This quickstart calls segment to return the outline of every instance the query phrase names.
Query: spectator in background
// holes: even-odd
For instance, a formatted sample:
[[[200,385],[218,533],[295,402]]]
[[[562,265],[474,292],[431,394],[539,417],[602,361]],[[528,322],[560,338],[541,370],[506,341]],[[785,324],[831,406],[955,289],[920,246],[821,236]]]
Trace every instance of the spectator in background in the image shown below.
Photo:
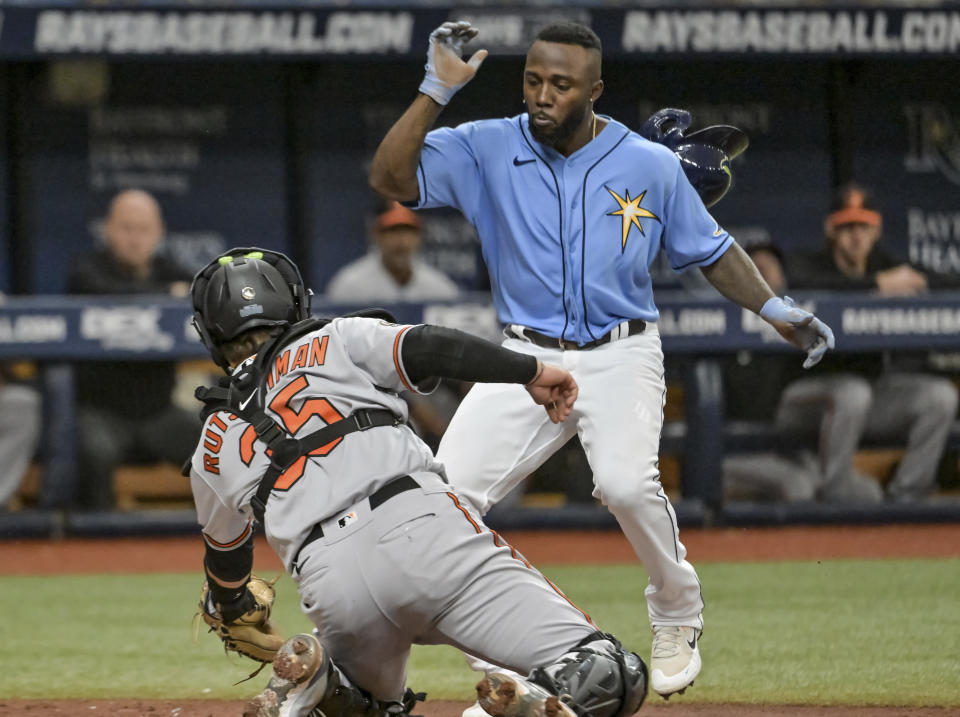
[[[848,291],[855,290],[875,290],[885,296],[910,296],[932,289],[958,288],[960,282],[954,277],[922,271],[906,262],[899,261],[885,251],[879,244],[882,233],[882,215],[872,193],[867,188],[855,183],[848,183],[840,187],[835,194],[831,210],[824,223],[826,243],[819,251],[798,257],[787,267],[791,285],[808,289]]]
[[[326,297],[331,302],[349,304],[363,304],[441,300],[457,298],[460,288],[447,276],[417,257],[421,239],[421,220],[417,214],[394,201],[381,201],[376,215],[371,223],[371,248],[367,255],[344,266],[332,278],[327,288]],[[408,392],[404,395],[409,407],[411,420],[420,437],[435,451],[462,397],[463,387],[452,381],[444,381],[430,395],[419,395]]]
[[[906,438],[906,451],[886,489],[888,497],[896,502],[926,499],[935,488],[937,470],[957,411],[958,393],[955,384],[945,378],[916,371],[915,356],[904,354],[864,354],[832,353],[818,368],[817,374],[790,386],[784,393],[779,410],[801,423],[822,414],[825,401],[836,417],[828,423],[830,439],[850,446],[858,436],[899,445]],[[790,283],[795,289],[826,289],[834,291],[875,290],[883,296],[913,295],[933,287],[950,287],[951,279],[919,271],[905,263],[899,263],[878,247],[882,230],[882,216],[872,194],[864,187],[851,183],[838,188],[825,223],[826,247],[786,268]],[[825,393],[840,382],[847,388],[833,400],[825,398]]]
[[[883,493],[877,480],[854,470],[853,458],[862,437],[865,404],[861,399],[867,381],[856,375],[822,375],[820,367],[814,372],[799,370],[789,358],[778,354],[741,351],[726,365],[724,375],[727,417],[734,420],[772,422],[778,433],[778,444],[760,453],[728,453],[723,462],[724,497],[728,500],[766,500],[791,502],[815,499],[825,502],[852,502],[875,503],[882,501]],[[779,295],[788,291],[782,251],[773,242],[761,241],[744,247],[766,281]]]
[[[459,292],[457,285],[443,273],[427,264],[417,257],[421,239],[421,222],[417,214],[396,202],[389,202],[382,206],[372,224],[372,247],[367,255],[346,265],[335,274],[327,287],[326,298],[332,302],[345,303],[423,301],[455,298]]]
[[[77,414],[79,431],[79,504],[85,508],[105,509],[113,506],[113,472],[122,463],[170,462],[179,466],[188,458],[195,444],[200,425],[198,417],[174,404],[172,398],[176,377],[176,367],[173,361],[137,361],[85,361],[76,365]],[[112,199],[104,226],[104,246],[75,262],[68,278],[68,294],[167,295],[186,296],[191,274],[159,251],[164,233],[164,225],[159,205],[150,194],[139,190],[127,190]]]

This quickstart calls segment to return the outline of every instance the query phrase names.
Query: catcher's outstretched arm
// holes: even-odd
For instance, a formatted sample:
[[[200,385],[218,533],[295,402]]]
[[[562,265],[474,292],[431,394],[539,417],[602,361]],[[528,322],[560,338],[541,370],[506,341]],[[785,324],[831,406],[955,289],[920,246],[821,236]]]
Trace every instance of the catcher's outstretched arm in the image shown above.
[[[253,562],[253,531],[251,530],[240,544],[225,550],[223,546],[212,546],[209,539],[205,537],[205,548],[204,565],[211,597],[221,612],[239,610],[238,616],[250,608],[244,599],[248,594],[247,585],[251,574]],[[224,619],[230,621],[230,617],[224,615]]]
[[[578,387],[570,374],[558,367],[542,363],[533,356],[513,351],[457,330],[431,325],[419,325],[409,330],[402,346],[402,360],[408,375],[419,386],[424,386],[428,377],[440,377],[482,382],[523,383],[537,405],[542,405],[553,423],[559,423],[569,416],[578,394]]]
[[[540,365],[535,357],[509,350],[459,330],[431,325],[417,325],[405,335],[402,350],[402,360],[407,373],[415,383],[419,384],[431,377],[439,377],[482,382],[527,383],[536,378]]]

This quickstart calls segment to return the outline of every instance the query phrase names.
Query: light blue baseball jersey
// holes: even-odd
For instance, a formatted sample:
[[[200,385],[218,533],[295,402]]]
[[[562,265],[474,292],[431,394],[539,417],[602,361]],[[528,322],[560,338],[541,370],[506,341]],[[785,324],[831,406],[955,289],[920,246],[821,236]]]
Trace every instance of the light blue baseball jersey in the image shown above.
[[[613,119],[594,139],[568,157],[534,140],[529,130],[527,113],[511,118],[475,121],[452,128],[438,128],[427,135],[418,171],[419,200],[409,205],[415,208],[450,206],[459,209],[477,230],[490,275],[493,297],[500,321],[527,326],[545,334],[583,343],[595,340],[626,319],[658,320],[648,268],[662,246],[677,272],[716,261],[734,240],[711,216],[686,177],[673,151],[647,140]]]

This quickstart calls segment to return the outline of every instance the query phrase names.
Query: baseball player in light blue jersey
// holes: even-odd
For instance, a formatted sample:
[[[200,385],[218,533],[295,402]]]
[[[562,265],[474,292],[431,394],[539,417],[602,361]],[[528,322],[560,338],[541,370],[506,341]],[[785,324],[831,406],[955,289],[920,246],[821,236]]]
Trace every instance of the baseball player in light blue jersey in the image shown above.
[[[484,513],[577,433],[593,470],[596,493],[614,514],[649,574],[646,596],[653,632],[651,686],[665,697],[688,687],[702,668],[697,642],[703,628],[701,586],[679,538],[675,513],[659,482],[658,452],[665,394],[663,358],[648,267],[662,247],[678,272],[697,267],[724,296],[766,318],[788,340],[807,352],[806,366],[814,365],[834,342],[831,330],[814,316],[775,296],[735,240],[711,217],[671,148],[645,139],[610,117],[595,114],[594,107],[602,92],[600,40],[589,28],[573,23],[554,24],[543,29],[527,54],[522,84],[527,113],[429,131],[445,105],[472,78],[486,56],[485,49],[461,60],[462,47],[478,33],[467,23],[446,23],[431,34],[425,77],[418,96],[386,135],[373,158],[369,182],[376,191],[417,208],[455,206],[476,227],[489,271],[494,302],[506,336],[504,346],[566,367],[580,384],[579,399],[569,422],[551,425],[529,402],[522,388],[505,384],[477,384],[466,397],[444,436],[438,455],[452,483]]]

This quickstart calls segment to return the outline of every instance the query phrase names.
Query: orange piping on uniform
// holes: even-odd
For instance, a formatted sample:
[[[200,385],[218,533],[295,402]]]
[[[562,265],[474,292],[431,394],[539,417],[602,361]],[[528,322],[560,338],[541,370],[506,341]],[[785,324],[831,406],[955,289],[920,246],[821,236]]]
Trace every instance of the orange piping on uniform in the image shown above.
[[[478,534],[483,532],[481,528],[468,512],[460,503],[456,495],[451,492],[446,493],[451,499],[455,505],[464,515],[474,528]]]
[[[522,563],[525,567],[538,573],[556,593],[575,609],[582,614],[589,624],[596,626],[588,614],[580,608],[568,597],[548,578],[535,568],[511,545],[506,541],[495,531],[489,530],[493,536],[495,544],[499,547],[509,547],[513,558]],[[456,495],[450,491],[446,493],[451,499],[457,508],[466,516],[468,520],[473,526],[478,534],[483,532],[481,527],[470,515],[468,511],[461,505]]]
[[[396,337],[393,349],[393,356],[395,367],[405,387],[410,391],[417,392],[407,381],[401,368],[399,358],[399,346],[400,340],[403,334],[412,327],[410,326],[404,326]]]
[[[243,542],[251,532],[251,525],[249,522],[245,529],[239,537],[232,541],[225,543],[221,543],[214,540],[206,533],[202,533],[204,539],[215,548],[231,548]]]

